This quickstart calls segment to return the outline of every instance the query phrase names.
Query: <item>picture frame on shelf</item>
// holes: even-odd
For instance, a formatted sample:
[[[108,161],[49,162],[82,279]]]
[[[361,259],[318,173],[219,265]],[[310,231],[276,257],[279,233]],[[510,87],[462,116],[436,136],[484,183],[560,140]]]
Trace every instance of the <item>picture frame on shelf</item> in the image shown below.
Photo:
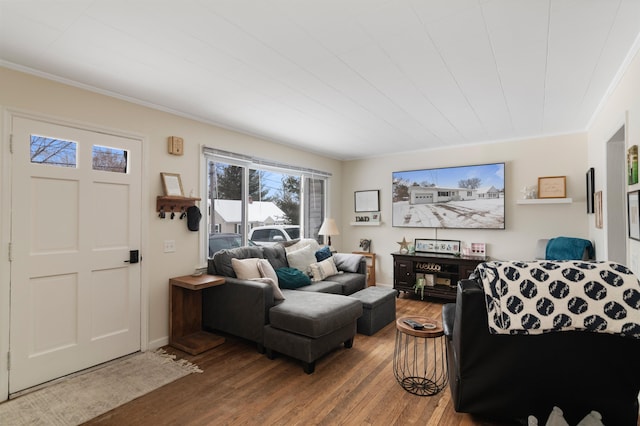
[[[640,191],[636,190],[627,193],[628,217],[628,234],[629,238],[640,241]]]
[[[566,176],[551,176],[547,177],[538,177],[538,198],[542,199],[555,198],[566,198]]]
[[[360,239],[359,248],[364,252],[370,252],[371,246],[371,239]]]
[[[595,172],[593,166],[586,172],[586,190],[587,210],[587,214],[591,214],[594,213],[594,189],[595,175],[594,177]]]
[[[365,212],[380,212],[379,195],[379,190],[365,190],[361,191],[354,191],[354,209],[356,213]]]
[[[460,240],[448,240],[426,239],[415,239],[414,245],[416,253],[428,253],[445,254],[456,255],[460,253]]]
[[[184,197],[183,187],[182,184],[180,174],[173,173],[169,173],[161,172],[161,178],[165,197],[166,196],[177,196]]]
[[[435,286],[435,282],[436,276],[433,274],[424,274],[425,281],[425,285],[429,287],[433,287]]]

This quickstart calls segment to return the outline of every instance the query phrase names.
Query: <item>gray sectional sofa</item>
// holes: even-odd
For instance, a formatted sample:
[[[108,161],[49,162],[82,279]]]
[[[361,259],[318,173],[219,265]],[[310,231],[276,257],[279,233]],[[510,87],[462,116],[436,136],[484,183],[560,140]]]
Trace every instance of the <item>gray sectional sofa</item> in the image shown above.
[[[364,288],[366,284],[366,260],[359,255],[335,253],[333,258],[339,273],[297,289],[283,289],[284,301],[274,298],[274,290],[271,284],[251,279],[239,279],[234,271],[232,259],[247,259],[251,258],[266,259],[274,269],[289,267],[286,245],[279,243],[273,246],[249,246],[220,251],[209,260],[208,273],[226,277],[226,284],[203,290],[203,328],[233,335],[256,343],[259,351],[272,358],[279,353],[301,360],[307,373],[313,373],[316,359],[343,344],[347,348],[351,347],[356,331],[357,320],[362,314],[362,304],[357,298],[345,297]]]

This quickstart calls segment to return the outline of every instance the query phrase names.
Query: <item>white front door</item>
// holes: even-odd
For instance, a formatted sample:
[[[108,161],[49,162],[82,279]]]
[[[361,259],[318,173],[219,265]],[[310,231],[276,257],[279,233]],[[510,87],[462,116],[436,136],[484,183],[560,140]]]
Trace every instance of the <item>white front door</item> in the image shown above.
[[[141,141],[124,137],[41,121],[15,115],[11,121],[12,135],[11,272],[9,393],[13,393],[139,350],[141,346],[141,292],[139,263],[129,263],[130,251],[139,249],[141,241]]]

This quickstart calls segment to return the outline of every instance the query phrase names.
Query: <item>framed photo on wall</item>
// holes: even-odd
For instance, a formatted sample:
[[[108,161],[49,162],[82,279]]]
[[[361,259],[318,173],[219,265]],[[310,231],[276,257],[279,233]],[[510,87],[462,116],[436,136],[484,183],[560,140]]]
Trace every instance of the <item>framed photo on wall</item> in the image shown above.
[[[594,169],[595,168],[591,167],[586,174],[586,190],[587,210],[587,214],[595,213],[594,212]]]
[[[628,208],[628,232],[629,238],[636,240],[640,240],[640,191],[632,191],[627,194]]]
[[[365,191],[355,191],[354,196],[355,212],[380,212],[379,201],[379,190],[367,190]]]

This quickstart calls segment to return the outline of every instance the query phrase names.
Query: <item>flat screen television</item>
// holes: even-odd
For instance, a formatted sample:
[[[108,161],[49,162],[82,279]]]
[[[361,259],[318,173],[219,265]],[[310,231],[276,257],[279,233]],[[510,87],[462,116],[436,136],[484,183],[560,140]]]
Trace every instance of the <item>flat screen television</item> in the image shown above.
[[[392,227],[411,227],[473,229],[505,229],[505,190],[504,163],[488,164],[392,172]]]

